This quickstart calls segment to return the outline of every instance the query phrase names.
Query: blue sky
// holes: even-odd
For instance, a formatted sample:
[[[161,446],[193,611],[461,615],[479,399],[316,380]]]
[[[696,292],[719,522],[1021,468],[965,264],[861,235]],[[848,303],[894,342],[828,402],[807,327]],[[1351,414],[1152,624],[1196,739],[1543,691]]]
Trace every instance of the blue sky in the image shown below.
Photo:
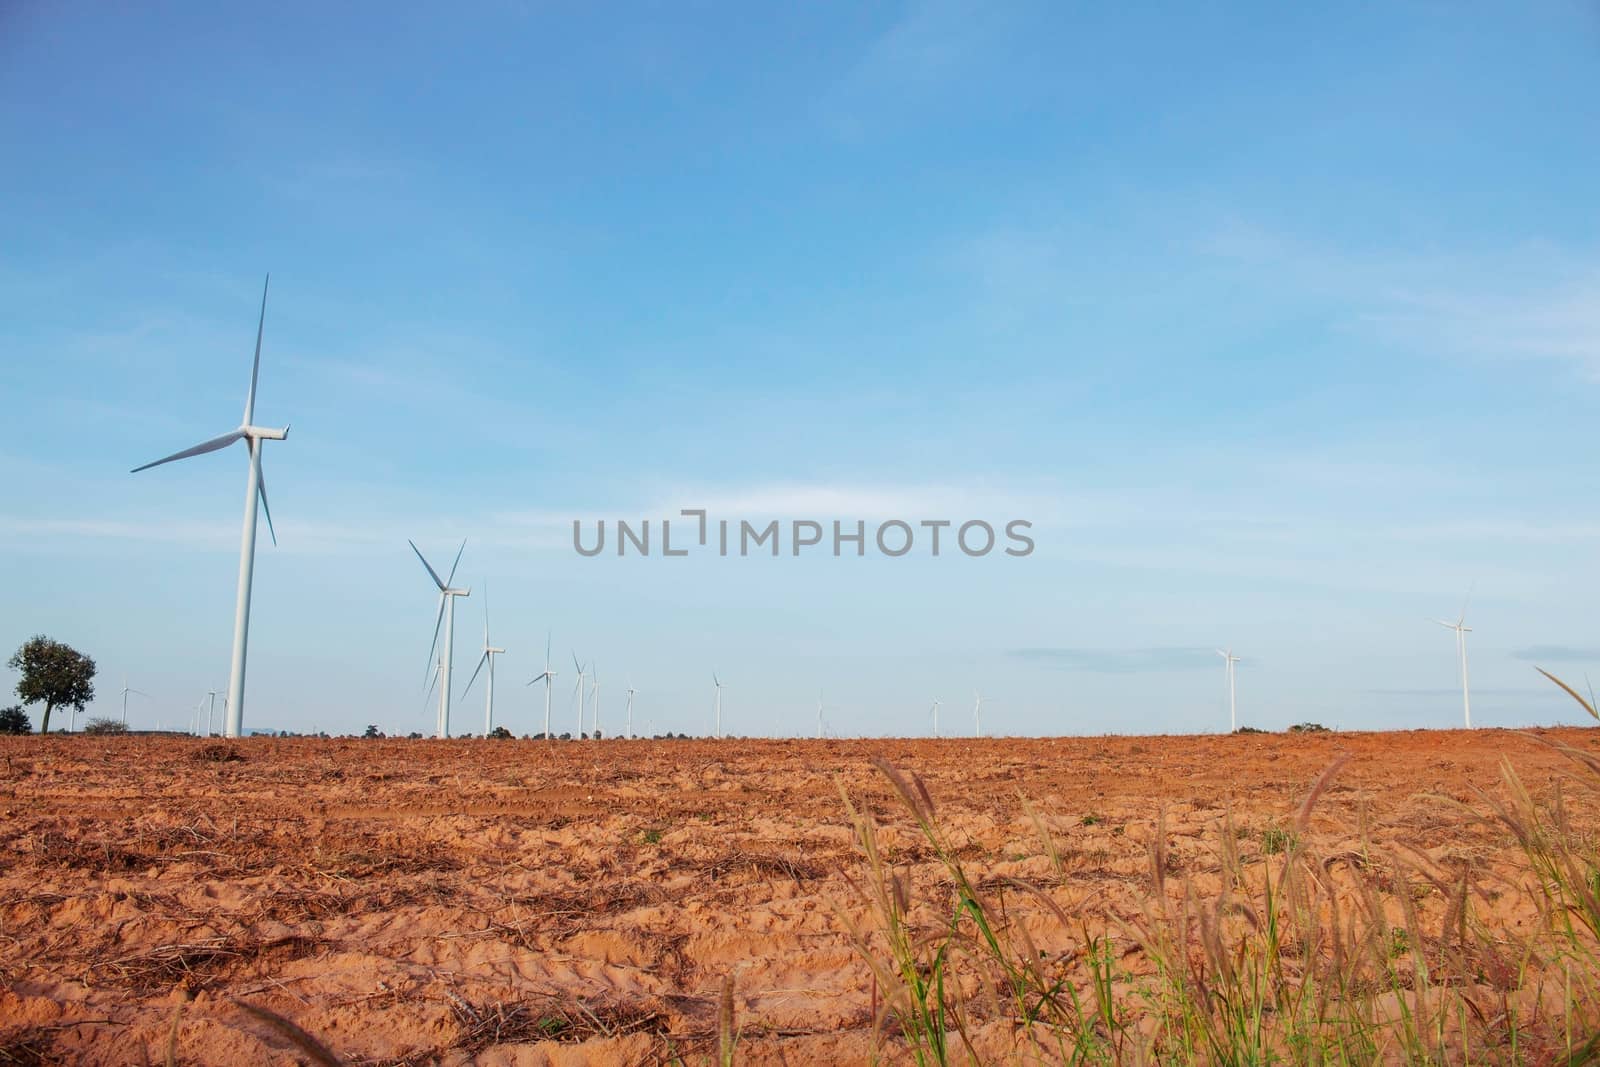
[[[557,726],[570,719],[571,652],[599,663],[604,726],[615,728],[630,680],[640,729],[707,731],[716,669],[733,733],[810,733],[821,688],[835,733],[922,733],[937,697],[947,732],[967,728],[977,688],[989,731],[1024,734],[1213,730],[1227,724],[1220,644],[1238,651],[1241,721],[1272,728],[1307,719],[1344,727],[1453,726],[1460,714],[1452,637],[1425,618],[1457,613],[1470,586],[1475,719],[1486,724],[1574,721],[1574,707],[1533,673],[1534,661],[1577,679],[1598,665],[1594,410],[1600,371],[1600,15],[1594,5],[1357,5],[1338,14],[1271,4],[1126,10],[1062,4],[468,5],[466,11],[288,4],[257,10],[174,3],[152,13],[26,0],[0,8],[0,477],[0,645],[44,631],[96,656],[103,713],[129,677],[136,724],[175,723],[227,675],[245,462],[241,448],[138,474],[128,469],[233,427],[243,402],[262,275],[272,271],[257,422],[294,428],[264,456],[280,544],[258,550],[246,727],[420,729],[434,594],[406,539],[439,561],[467,537],[457,641],[458,687],[476,655],[486,582],[500,660],[499,717],[520,733],[537,728],[535,675],[551,631],[559,667]],[[1029,558],[582,559],[571,550],[572,520],[666,518],[689,506],[731,518],[1032,520],[1037,549]],[[481,722],[481,690],[457,710],[457,730]]]

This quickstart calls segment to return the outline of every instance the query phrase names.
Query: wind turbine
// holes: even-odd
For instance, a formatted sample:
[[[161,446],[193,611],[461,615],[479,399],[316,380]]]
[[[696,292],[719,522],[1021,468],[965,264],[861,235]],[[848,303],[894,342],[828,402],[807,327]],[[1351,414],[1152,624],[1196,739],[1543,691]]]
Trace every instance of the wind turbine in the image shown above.
[[[721,716],[721,693],[723,685],[713,671],[713,678],[715,690],[715,738],[722,739]]]
[[[487,663],[488,671],[486,683],[486,716],[483,737],[487,738],[493,729],[494,677],[494,666],[493,657],[505,653],[506,649],[490,646],[487,598],[487,587],[485,583],[484,594],[485,610],[484,633],[484,642],[481,656],[467,686],[462,693],[464,700],[483,667]]]
[[[217,693],[213,690],[208,692],[209,704],[208,703],[207,717],[206,736],[211,737],[213,730],[213,717]]]
[[[1230,711],[1230,732],[1236,732],[1238,728],[1236,714],[1236,673],[1235,666],[1241,659],[1233,655],[1230,648],[1226,650],[1220,649],[1216,650],[1218,655],[1224,659],[1226,676],[1229,691]]]
[[[817,701],[817,739],[822,739],[824,735],[824,696],[823,691],[819,690]]]
[[[548,741],[553,739],[550,732],[551,700],[551,693],[552,683],[557,673],[550,669],[550,636],[547,632],[547,649],[545,670],[526,684],[530,686],[542,680],[545,682],[544,738]]]
[[[974,721],[975,725],[975,737],[981,737],[981,713],[982,699],[980,694],[975,689]]]
[[[573,739],[581,739],[583,732],[584,698],[583,684],[585,676],[585,667],[578,661],[574,652],[573,659],[577,675],[576,680],[575,693],[577,708],[577,732]]]
[[[150,695],[142,691],[135,689],[129,687],[126,676],[125,675],[124,684],[121,691],[122,695],[122,721],[125,726],[127,723],[127,712],[128,696],[131,694],[138,695],[150,699]]]
[[[598,740],[600,728],[599,723],[600,706],[599,701],[599,694],[600,684],[598,678],[597,663],[591,663],[591,680],[590,693],[593,705],[593,715],[590,735],[592,740]]]
[[[1471,728],[1468,666],[1465,635],[1473,631],[1464,625],[1465,612],[1470,599],[1470,593],[1457,620],[1453,623],[1438,619],[1431,619],[1436,623],[1455,632],[1459,656],[1463,701],[1464,720],[1466,728]]]
[[[247,644],[258,510],[266,514],[269,533],[276,545],[261,466],[261,441],[286,439],[289,428],[275,429],[256,426],[253,421],[269,275],[264,286],[251,379],[240,426],[236,429],[161,459],[133,469],[134,473],[174,461],[219,450],[241,440],[246,443],[249,459],[232,652],[224,733],[228,737],[239,737],[242,731]]]
[[[628,740],[633,740],[632,721],[632,712],[634,697],[636,689],[631,686],[631,680],[625,692],[627,696],[626,711],[626,736]]]
[[[470,588],[456,588],[451,585],[466,542],[464,538],[447,579],[442,581],[412,540],[408,542],[439,590],[439,604],[434,635],[429,654],[431,660],[438,645],[441,626],[444,632],[444,643],[438,667],[440,686],[440,702],[436,725],[436,737],[445,738],[449,737],[449,722],[451,702],[451,687],[450,680],[453,654],[453,628],[454,598],[470,595]]]
[[[939,738],[938,711],[942,701],[935,699],[932,703],[931,711],[933,726],[933,735],[935,739]]]

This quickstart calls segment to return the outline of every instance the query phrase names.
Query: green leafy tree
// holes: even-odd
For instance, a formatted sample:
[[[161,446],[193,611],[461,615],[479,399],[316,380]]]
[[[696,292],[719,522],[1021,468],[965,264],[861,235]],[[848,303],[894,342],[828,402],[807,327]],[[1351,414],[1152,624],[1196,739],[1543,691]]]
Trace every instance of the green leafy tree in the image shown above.
[[[0,710],[0,734],[15,735],[28,734],[32,732],[32,725],[29,718],[21,706],[15,705]]]
[[[47,735],[52,712],[59,707],[73,707],[80,711],[94,696],[93,679],[97,670],[93,660],[65,644],[40,635],[26,642],[8,661],[9,667],[20,672],[22,676],[15,691],[25,704],[43,703],[45,708],[40,732]]]

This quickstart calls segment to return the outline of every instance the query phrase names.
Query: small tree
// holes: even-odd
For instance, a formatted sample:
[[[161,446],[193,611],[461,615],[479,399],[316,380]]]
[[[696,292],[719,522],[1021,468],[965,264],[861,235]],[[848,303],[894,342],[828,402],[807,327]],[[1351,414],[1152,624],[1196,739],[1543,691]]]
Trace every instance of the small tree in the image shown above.
[[[13,735],[23,735],[32,733],[32,725],[30,719],[21,706],[15,705],[0,710],[0,734]]]
[[[45,707],[40,733],[47,735],[53,710],[58,707],[72,707],[80,711],[94,696],[93,679],[97,670],[94,661],[65,644],[40,635],[26,642],[8,661],[8,666],[22,673],[15,691],[25,704],[44,703]]]
[[[514,739],[514,735],[504,726],[496,726],[488,735],[489,738],[502,740],[509,739]]]
[[[366,729],[365,733],[361,736],[366,739],[378,739],[384,737],[378,726],[374,724],[369,724]]]
[[[128,734],[128,726],[119,719],[98,717],[89,720],[83,729],[83,733],[93,735]]]

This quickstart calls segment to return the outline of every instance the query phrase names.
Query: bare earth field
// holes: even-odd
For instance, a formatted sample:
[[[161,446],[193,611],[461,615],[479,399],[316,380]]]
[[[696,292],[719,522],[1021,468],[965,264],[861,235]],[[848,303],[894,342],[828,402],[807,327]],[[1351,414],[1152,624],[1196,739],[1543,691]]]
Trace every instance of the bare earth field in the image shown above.
[[[1065,914],[1132,915],[1157,891],[1151,863],[1158,809],[1164,809],[1166,893],[1216,872],[1224,812],[1230,810],[1239,851],[1260,853],[1337,755],[1351,756],[1301,829],[1335,845],[1358,834],[1416,850],[1418,861],[1488,879],[1515,868],[1511,836],[1474,818],[1488,809],[1472,787],[1501,795],[1499,760],[1508,755],[1536,797],[1571,770],[1571,761],[1523,735],[1488,731],[1035,740],[721,741],[399,741],[49,737],[0,738],[0,1063],[163,1064],[266,1064],[313,1062],[277,1025],[238,1006],[245,1001],[293,1021],[347,1063],[479,1064],[716,1062],[724,986],[730,979],[737,1060],[760,1063],[855,1063],[902,1057],[894,1024],[875,1036],[875,983],[846,926],[869,916],[860,889],[867,873],[839,787],[879,821],[879,841],[919,895],[937,894],[941,870],[874,756],[922,776],[943,826],[971,874],[1003,889],[1008,877],[1041,889]],[[1061,924],[1032,893],[1016,889],[1006,915],[1029,926],[1041,957],[1069,959],[1083,948],[1080,928]],[[1481,912],[1512,929],[1538,920],[1521,896],[1484,894]],[[1575,825],[1600,829],[1591,796],[1573,787],[1566,802]],[[1600,752],[1600,729],[1537,732],[1590,753]],[[976,1037],[1003,1051],[1010,1028],[998,1017]],[[1048,847],[1018,796],[1025,795],[1054,840]]]

